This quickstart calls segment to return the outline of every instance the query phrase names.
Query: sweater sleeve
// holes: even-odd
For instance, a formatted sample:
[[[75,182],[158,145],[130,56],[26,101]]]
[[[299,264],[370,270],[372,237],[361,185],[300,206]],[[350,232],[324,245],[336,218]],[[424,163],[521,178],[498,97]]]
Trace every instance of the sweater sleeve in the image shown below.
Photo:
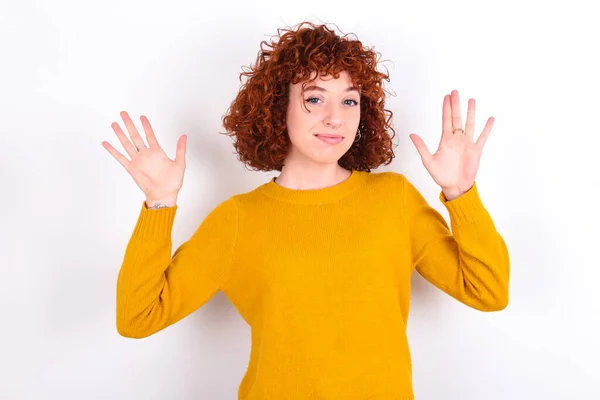
[[[118,275],[116,293],[116,324],[118,333],[125,337],[140,338],[149,336],[171,325],[185,317],[206,303],[225,283],[228,278],[230,264],[234,253],[237,234],[237,204],[235,198],[231,198],[216,206],[202,222],[190,239],[177,248],[171,257],[172,243],[171,234],[177,206],[152,210],[147,208],[144,201],[132,235],[126,249],[123,261]]]
[[[456,199],[448,201],[441,191],[439,198],[449,212],[451,231],[441,214],[431,207],[410,181],[404,178],[404,199],[411,239],[412,262],[417,271],[428,281],[454,298],[472,308],[483,311],[500,311],[508,305],[510,262],[506,245],[502,237],[497,231],[494,224],[479,195],[476,184],[468,191]]]

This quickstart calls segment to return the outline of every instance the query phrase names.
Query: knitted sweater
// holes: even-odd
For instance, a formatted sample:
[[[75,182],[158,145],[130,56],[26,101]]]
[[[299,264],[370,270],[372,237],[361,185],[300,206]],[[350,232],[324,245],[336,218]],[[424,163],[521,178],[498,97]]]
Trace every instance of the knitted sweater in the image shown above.
[[[452,232],[442,216],[432,208],[404,175],[393,172],[371,173],[353,170],[351,176],[337,185],[315,190],[292,190],[279,185],[273,179],[249,192],[235,195],[220,203],[206,216],[190,239],[172,252],[171,234],[177,207],[148,210],[144,202],[124,256],[117,283],[117,329],[121,335],[134,338],[147,337],[182,319],[203,305],[219,290],[223,291],[250,327],[252,337],[249,364],[238,390],[238,399],[251,400],[369,399],[386,400],[413,400],[411,358],[406,333],[410,291],[410,278],[414,268],[428,281],[467,306],[484,311],[502,310],[508,303],[509,257],[505,243],[480,199],[476,185],[460,197],[448,202],[441,192],[439,198],[449,212]]]

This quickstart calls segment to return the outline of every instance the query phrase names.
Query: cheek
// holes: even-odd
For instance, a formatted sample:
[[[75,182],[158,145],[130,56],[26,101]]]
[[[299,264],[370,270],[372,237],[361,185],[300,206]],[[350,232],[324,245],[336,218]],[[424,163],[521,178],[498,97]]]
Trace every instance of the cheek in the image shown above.
[[[353,111],[352,115],[351,117],[353,122],[357,125],[359,124],[361,115],[360,106],[357,106]]]
[[[288,112],[287,117],[287,124],[288,130],[292,135],[298,130],[304,130],[309,129],[321,120],[318,110],[313,110],[309,113],[304,110],[298,106],[298,107],[293,109]]]

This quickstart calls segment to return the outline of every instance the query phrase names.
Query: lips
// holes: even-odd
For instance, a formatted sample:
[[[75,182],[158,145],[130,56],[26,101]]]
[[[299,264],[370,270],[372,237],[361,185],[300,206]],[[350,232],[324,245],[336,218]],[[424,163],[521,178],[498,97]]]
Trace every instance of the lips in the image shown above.
[[[322,134],[318,133],[314,135],[316,136],[326,138],[334,138],[343,139],[343,136],[335,134]]]
[[[316,137],[323,142],[327,143],[328,144],[333,145],[341,143],[343,141],[344,137],[340,135],[320,134],[315,134]]]

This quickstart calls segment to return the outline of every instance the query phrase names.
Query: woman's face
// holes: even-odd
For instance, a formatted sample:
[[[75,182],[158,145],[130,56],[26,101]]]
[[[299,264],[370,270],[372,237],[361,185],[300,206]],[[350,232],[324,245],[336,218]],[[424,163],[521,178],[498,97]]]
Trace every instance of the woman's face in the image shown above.
[[[356,137],[360,119],[360,93],[353,85],[347,72],[342,72],[337,80],[329,76],[319,77],[307,83],[305,89],[304,96],[302,96],[302,83],[295,84],[290,86],[289,99],[286,121],[288,134],[291,142],[291,147],[286,159],[286,164],[311,162],[322,164],[337,164],[338,160],[348,151]]]

